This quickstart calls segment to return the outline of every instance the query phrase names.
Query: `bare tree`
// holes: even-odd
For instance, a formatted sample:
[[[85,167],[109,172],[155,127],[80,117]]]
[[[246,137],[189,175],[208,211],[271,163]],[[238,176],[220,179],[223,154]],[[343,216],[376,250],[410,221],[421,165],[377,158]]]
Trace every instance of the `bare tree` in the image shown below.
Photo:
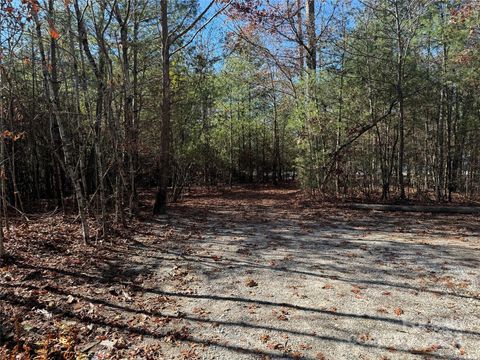
[[[193,42],[195,38],[203,28],[230,5],[231,1],[225,1],[221,8],[212,14],[188,39],[184,39],[202,20],[206,18],[210,10],[216,2],[215,0],[210,1],[203,11],[202,11],[185,26],[178,26],[173,29],[170,28],[169,17],[169,0],[160,0],[160,17],[162,57],[161,127],[160,136],[159,169],[158,189],[156,194],[153,212],[155,214],[163,214],[166,212],[167,200],[167,191],[169,178],[170,144],[170,130],[172,102],[172,96],[170,72],[170,65],[172,55],[180,51]],[[177,45],[181,39],[185,40],[182,45],[172,51],[172,46]],[[181,21],[182,25],[186,19]]]

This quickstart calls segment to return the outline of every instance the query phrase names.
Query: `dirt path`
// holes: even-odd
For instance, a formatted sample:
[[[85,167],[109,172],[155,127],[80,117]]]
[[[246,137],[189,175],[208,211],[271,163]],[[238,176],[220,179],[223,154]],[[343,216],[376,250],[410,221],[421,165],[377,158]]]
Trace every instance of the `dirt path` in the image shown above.
[[[25,280],[25,273],[17,278],[14,273],[29,270],[29,263],[18,261],[8,270],[12,280],[2,282],[19,301],[8,301],[8,294],[1,299],[10,306],[29,311],[25,320],[39,334],[47,332],[34,322],[44,317],[45,325],[78,327],[79,349],[98,360],[110,354],[115,358],[164,359],[416,359],[480,359],[480,238],[478,217],[471,215],[406,214],[340,210],[335,208],[313,209],[301,205],[294,190],[237,190],[233,193],[212,195],[197,193],[174,207],[168,217],[145,221],[140,234],[122,244],[96,251],[75,270],[75,265],[64,263],[36,270],[42,273]],[[35,273],[32,265],[28,274]]]

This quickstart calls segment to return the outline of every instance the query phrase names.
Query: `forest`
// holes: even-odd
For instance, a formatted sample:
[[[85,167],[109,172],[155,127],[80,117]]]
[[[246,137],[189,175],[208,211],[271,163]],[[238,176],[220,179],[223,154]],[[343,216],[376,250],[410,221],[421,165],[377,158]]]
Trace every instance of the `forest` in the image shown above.
[[[0,359],[478,359],[480,338],[480,221],[480,1],[469,0],[0,0],[0,293]]]

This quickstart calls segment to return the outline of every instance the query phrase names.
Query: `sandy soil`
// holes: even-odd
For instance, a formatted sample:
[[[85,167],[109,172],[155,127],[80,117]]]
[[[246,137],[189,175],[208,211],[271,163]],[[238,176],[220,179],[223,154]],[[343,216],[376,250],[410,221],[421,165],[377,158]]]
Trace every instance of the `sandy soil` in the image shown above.
[[[196,193],[174,206],[167,217],[148,219],[137,225],[136,235],[114,245],[104,244],[82,257],[73,251],[68,263],[59,249],[48,250],[50,259],[57,259],[55,265],[42,265],[42,258],[32,261],[21,257],[0,273],[2,313],[21,313],[22,339],[40,337],[54,330],[61,334],[64,328],[75,329],[75,349],[94,359],[114,358],[137,359],[480,359],[480,223],[478,217],[466,216],[348,211],[332,207],[314,208],[303,204],[296,190],[252,190],[238,189],[230,193]]]

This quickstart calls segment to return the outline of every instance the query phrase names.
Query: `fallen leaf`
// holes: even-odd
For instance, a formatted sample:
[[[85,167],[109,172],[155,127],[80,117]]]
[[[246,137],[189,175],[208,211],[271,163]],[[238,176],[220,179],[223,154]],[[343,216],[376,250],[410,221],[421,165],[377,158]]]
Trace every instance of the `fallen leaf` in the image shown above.
[[[127,292],[123,291],[122,291],[122,294],[126,300],[127,301],[129,302],[133,300],[132,299],[131,297]]]
[[[297,351],[295,351],[291,353],[291,356],[292,358],[297,360],[302,358],[302,356],[303,356],[301,352]]]
[[[366,342],[373,339],[371,335],[368,333],[363,333],[365,334],[360,334],[358,337],[358,341],[361,342]]]
[[[267,343],[270,339],[270,336],[266,334],[262,334],[260,337],[260,339],[263,343]]]
[[[361,294],[361,289],[357,287],[353,287],[351,290],[352,293],[357,294]]]
[[[271,350],[280,350],[284,348],[284,346],[282,344],[274,342],[272,342],[267,344],[267,348]]]
[[[113,349],[115,347],[116,341],[106,340],[104,340],[100,342],[100,345],[105,347],[109,349]]]
[[[402,310],[400,307],[396,307],[394,310],[394,313],[398,316],[402,316],[400,315],[404,314],[403,308]]]
[[[421,349],[414,349],[413,348],[412,353],[417,354],[426,354],[430,353],[435,352],[441,348],[441,346],[437,344],[432,344],[431,346]]]
[[[51,319],[53,316],[53,314],[44,309],[37,309],[35,312],[40,314],[44,316],[47,319]]]

